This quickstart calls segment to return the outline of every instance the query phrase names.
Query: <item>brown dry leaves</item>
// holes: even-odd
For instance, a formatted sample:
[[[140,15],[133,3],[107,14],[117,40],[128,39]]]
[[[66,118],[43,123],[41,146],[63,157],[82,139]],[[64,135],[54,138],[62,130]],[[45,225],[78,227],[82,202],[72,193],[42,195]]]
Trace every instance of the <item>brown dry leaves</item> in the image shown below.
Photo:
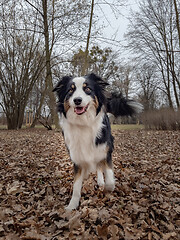
[[[115,192],[106,195],[97,187],[95,175],[91,175],[89,179],[84,182],[82,193],[81,204],[78,210],[71,213],[65,213],[64,208],[68,203],[72,194],[73,172],[72,166],[60,132],[41,130],[30,130],[12,131],[0,130],[0,239],[14,240],[19,239],[27,240],[85,239],[109,239],[114,240],[118,239],[133,240],[139,239],[150,240],[176,240],[180,239],[180,132],[164,131],[114,131],[115,141],[115,150],[113,154],[116,182]]]

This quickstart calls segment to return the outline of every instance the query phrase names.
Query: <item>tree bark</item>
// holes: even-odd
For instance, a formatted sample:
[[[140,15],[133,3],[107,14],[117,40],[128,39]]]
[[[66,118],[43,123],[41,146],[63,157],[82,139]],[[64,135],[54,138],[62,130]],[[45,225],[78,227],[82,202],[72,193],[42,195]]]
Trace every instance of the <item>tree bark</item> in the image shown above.
[[[52,78],[51,63],[50,65],[51,59],[49,44],[49,33],[47,15],[47,0],[42,0],[43,12],[44,33],[45,41],[46,62],[46,75],[47,89],[47,93],[49,97],[49,103],[52,120],[54,123],[56,128],[59,129],[59,120],[58,116],[56,112],[56,100],[54,95],[52,91],[53,87]]]
[[[36,111],[34,119],[30,127],[33,128],[34,128],[41,113],[41,109],[43,105],[45,96],[46,94],[46,87],[41,96],[40,103]]]
[[[91,7],[91,11],[90,18],[89,27],[87,39],[86,45],[85,56],[84,63],[82,71],[82,75],[83,75],[87,74],[88,64],[88,55],[89,45],[91,33],[92,23],[93,14],[94,6],[94,0],[92,0]]]
[[[179,49],[180,47],[180,25],[179,14],[177,6],[176,0],[174,0],[174,5],[176,17],[176,22],[178,34],[179,40]]]

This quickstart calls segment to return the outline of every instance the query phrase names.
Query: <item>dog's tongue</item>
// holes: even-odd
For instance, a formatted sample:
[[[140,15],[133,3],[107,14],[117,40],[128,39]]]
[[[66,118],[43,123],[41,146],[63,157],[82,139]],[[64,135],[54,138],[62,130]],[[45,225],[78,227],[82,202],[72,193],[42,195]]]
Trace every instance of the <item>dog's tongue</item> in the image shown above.
[[[84,107],[75,107],[75,113],[79,115],[83,114],[85,112],[86,108]]]

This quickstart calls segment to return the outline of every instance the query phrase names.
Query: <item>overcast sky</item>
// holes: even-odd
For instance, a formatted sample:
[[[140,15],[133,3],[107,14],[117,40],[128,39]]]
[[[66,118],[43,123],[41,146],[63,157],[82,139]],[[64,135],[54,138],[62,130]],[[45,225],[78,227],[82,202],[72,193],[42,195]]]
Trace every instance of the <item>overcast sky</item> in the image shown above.
[[[126,4],[128,6],[125,6],[120,9],[121,12],[122,13],[117,16],[114,16],[114,14],[111,9],[111,8],[106,5],[103,6],[103,11],[107,17],[107,19],[104,17],[102,17],[101,23],[105,23],[104,24],[106,27],[103,31],[104,34],[102,35],[106,38],[112,38],[112,36],[116,35],[116,39],[121,41],[123,45],[125,43],[124,36],[125,32],[127,31],[128,23],[128,17],[130,17],[130,13],[131,9],[134,10],[138,10],[138,1],[140,0],[128,0]]]

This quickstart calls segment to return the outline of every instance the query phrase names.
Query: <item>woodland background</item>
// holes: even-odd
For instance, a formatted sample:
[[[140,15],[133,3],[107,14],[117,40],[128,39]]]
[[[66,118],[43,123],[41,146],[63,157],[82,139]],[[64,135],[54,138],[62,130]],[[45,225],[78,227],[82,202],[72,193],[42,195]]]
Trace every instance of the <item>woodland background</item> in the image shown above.
[[[122,14],[123,8],[128,2],[121,0],[106,1],[102,0],[90,1],[82,0],[76,1],[70,0],[66,1],[30,0],[13,1],[1,0],[0,23],[0,90],[1,122],[6,123],[9,129],[21,129],[25,116],[30,114],[33,119],[29,124],[34,127],[38,119],[49,128],[55,123],[55,128],[59,128],[56,110],[56,100],[52,90],[54,85],[65,75],[82,75],[93,72],[99,75],[110,84],[109,90],[120,91],[127,97],[134,98],[143,104],[145,112],[165,108],[177,111],[180,104],[180,36],[179,15],[180,3],[176,0],[140,0],[138,12],[132,10],[127,31],[125,35],[125,45],[114,35],[107,38],[103,37],[103,31],[107,26],[110,16],[106,16],[102,7],[108,7],[113,16],[117,18]],[[173,116],[176,120],[175,125],[179,124],[179,117]],[[125,58],[123,52],[128,52]]]

